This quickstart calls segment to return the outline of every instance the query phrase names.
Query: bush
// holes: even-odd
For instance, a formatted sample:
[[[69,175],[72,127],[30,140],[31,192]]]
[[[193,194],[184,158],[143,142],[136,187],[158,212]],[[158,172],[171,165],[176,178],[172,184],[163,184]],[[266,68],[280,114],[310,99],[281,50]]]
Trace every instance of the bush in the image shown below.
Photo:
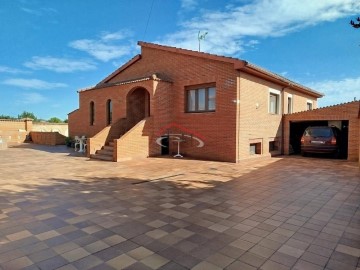
[[[73,139],[70,137],[66,137],[65,140],[65,145],[69,147],[74,147]]]

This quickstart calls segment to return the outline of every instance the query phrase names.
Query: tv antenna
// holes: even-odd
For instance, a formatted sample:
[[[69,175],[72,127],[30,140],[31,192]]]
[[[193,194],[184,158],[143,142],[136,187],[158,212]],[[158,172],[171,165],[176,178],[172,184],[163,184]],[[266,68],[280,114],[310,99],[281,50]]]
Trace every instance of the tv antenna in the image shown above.
[[[201,40],[205,40],[205,38],[208,33],[209,32],[206,32],[202,34],[201,35],[201,31],[199,31],[198,34],[198,49],[200,53],[201,49]]]

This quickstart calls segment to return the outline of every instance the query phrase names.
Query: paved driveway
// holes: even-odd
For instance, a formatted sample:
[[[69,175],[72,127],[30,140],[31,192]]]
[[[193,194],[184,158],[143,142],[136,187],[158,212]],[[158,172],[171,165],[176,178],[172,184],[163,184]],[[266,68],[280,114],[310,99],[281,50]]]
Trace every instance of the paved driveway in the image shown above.
[[[227,269],[232,270],[269,269],[360,269],[359,259],[360,253],[360,178],[358,164],[345,161],[295,157],[258,159],[244,162],[240,164],[155,158],[118,163],[95,161],[77,155],[63,147],[52,147],[25,145],[0,151],[0,268],[5,269],[174,269]]]

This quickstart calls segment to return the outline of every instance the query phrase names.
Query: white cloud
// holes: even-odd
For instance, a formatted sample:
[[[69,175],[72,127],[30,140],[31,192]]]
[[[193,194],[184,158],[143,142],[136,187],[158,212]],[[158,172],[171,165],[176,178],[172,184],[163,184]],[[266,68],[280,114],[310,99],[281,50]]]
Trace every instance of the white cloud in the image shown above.
[[[15,74],[24,73],[28,73],[27,71],[19,70],[21,69],[12,68],[5,66],[0,66],[0,73],[6,73]]]
[[[360,98],[360,77],[355,78],[346,78],[338,81],[334,80],[329,80],[310,83],[306,85],[311,88],[325,94],[323,98],[319,99],[319,106],[325,106],[332,105],[341,103],[353,101],[355,97],[358,101]]]
[[[24,66],[35,70],[44,69],[53,71],[61,73],[68,73],[76,71],[83,71],[96,69],[96,65],[93,62],[85,60],[77,60],[62,58],[57,58],[49,56],[41,57],[35,56],[29,61],[24,63]]]
[[[197,34],[199,30],[209,33],[201,45],[203,51],[219,54],[223,54],[227,55],[240,53],[245,48],[247,39],[253,40],[258,38],[282,36],[306,27],[324,22],[333,21],[351,15],[357,15],[360,11],[360,1],[356,0],[328,0],[324,1],[304,0],[300,1],[286,0],[257,0],[244,5],[238,6],[230,5],[219,11],[206,11],[200,16],[187,21],[182,24],[182,30],[167,36],[159,43],[196,50],[198,46]]]
[[[198,3],[197,4],[197,0],[181,0],[181,8],[185,9],[186,10],[192,10],[196,8],[194,7],[196,7]]]
[[[37,90],[49,89],[65,87],[67,87],[67,84],[61,83],[47,82],[42,80],[34,79],[29,79],[16,78],[12,79],[8,79],[3,81],[2,84],[8,85],[15,86],[28,89],[39,89]]]
[[[47,100],[43,95],[36,93],[24,93],[20,98],[20,103],[25,104],[34,104],[41,103]]]
[[[115,42],[118,41],[122,41],[126,38],[132,34],[126,31],[120,31],[111,33],[107,32],[102,33],[99,39],[82,39],[73,41],[69,43],[70,47],[83,51],[89,54],[97,59],[101,61],[106,62],[110,60],[119,58],[132,52],[132,46],[128,45],[120,45]]]
[[[36,9],[25,8],[27,7],[21,7],[21,10],[29,14],[36,15],[36,16],[40,16],[45,14],[49,14],[58,13],[57,9],[44,7],[34,10]]]
[[[41,15],[41,12],[37,10],[26,8],[23,7],[20,9],[27,13],[34,15],[38,15],[37,16]]]
[[[103,41],[107,41],[120,40],[125,38],[132,34],[131,33],[127,31],[118,31],[116,32],[112,32],[114,33],[108,32],[103,32],[101,35],[100,39]]]

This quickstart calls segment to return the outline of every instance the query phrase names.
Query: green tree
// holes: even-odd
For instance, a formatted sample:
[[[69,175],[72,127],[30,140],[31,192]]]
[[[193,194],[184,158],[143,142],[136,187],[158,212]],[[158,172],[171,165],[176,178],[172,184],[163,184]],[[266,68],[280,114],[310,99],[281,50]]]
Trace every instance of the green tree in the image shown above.
[[[56,117],[53,117],[49,119],[48,122],[53,123],[62,123],[62,120]]]
[[[0,119],[14,119],[16,118],[6,115],[0,115]]]
[[[19,119],[26,118],[31,118],[34,120],[32,121],[36,121],[39,119],[33,114],[35,113],[25,111],[19,115],[18,116]]]
[[[68,123],[68,119],[66,119],[62,122],[67,123]]]
[[[355,20],[359,23],[357,23],[352,20],[350,21],[350,25],[355,28],[360,28],[360,17],[359,17]]]

